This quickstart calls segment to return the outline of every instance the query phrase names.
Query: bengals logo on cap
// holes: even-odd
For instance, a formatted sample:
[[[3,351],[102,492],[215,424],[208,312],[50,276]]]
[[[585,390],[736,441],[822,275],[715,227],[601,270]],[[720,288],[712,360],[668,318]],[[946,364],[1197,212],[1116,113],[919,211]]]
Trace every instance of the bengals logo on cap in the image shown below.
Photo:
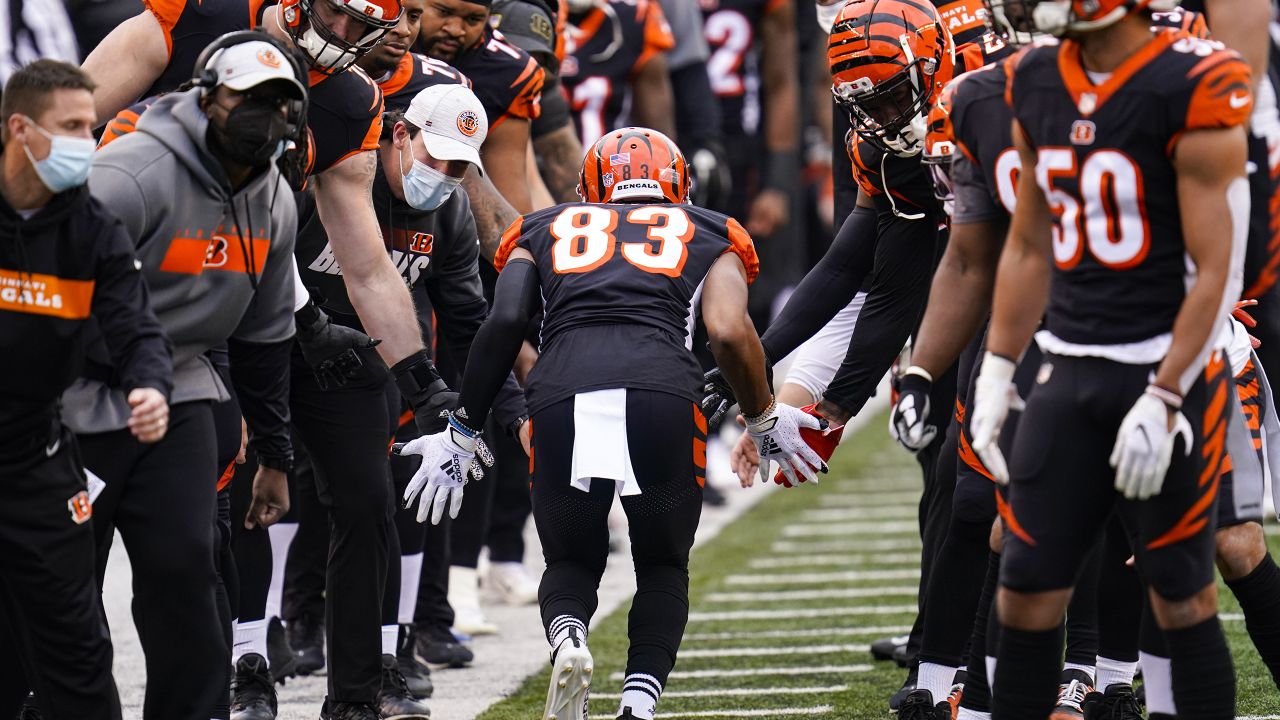
[[[478,116],[473,111],[465,110],[458,115],[457,122],[457,127],[462,134],[468,137],[472,137],[478,132],[480,127]]]
[[[279,68],[282,62],[280,57],[273,49],[267,48],[258,52],[257,59],[264,65],[273,68]]]

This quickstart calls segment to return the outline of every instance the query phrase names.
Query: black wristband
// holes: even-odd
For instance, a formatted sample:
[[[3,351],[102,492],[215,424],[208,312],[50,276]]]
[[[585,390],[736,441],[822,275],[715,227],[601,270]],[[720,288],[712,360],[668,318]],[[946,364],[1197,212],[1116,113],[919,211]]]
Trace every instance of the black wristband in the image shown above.
[[[443,380],[427,351],[423,349],[399,361],[391,368],[398,388],[406,400],[416,409],[436,394],[450,390]]]
[[[306,304],[295,312],[295,323],[298,331],[303,334],[313,334],[321,329],[327,317],[316,303],[309,299]]]
[[[293,470],[293,456],[258,453],[257,457],[259,466],[270,469],[279,471],[287,474]]]

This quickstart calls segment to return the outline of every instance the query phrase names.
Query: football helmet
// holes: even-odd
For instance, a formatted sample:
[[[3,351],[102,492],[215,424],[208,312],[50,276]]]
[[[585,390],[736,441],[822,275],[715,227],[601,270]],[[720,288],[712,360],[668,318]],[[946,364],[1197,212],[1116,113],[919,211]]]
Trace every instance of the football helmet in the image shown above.
[[[1105,28],[1117,22],[1130,13],[1146,9],[1155,12],[1169,12],[1178,6],[1180,0],[1042,0],[1035,5],[1033,16],[1035,26],[1041,31],[1056,36],[1061,36],[1071,33],[1085,33]]]
[[[838,104],[849,113],[854,131],[866,141],[887,152],[908,157],[921,153],[926,132],[926,113],[941,88],[954,74],[956,48],[951,35],[932,3],[919,4],[905,0],[850,0],[837,15],[828,44],[828,61],[833,80],[832,91]]]
[[[1031,0],[982,0],[989,13],[989,21],[994,31],[1002,37],[1010,46],[1019,47],[1031,44],[1037,35],[1035,23],[1033,19],[1036,3]]]
[[[327,75],[337,74],[349,68],[361,57],[373,49],[398,22],[402,11],[400,0],[283,0],[279,17],[287,33],[308,58],[312,69]],[[319,4],[325,4],[327,14],[335,17],[346,15],[363,28],[363,34],[354,41],[346,39],[341,32],[334,29],[316,10]]]
[[[921,160],[924,165],[929,168],[934,182],[935,196],[948,208],[954,199],[950,174],[951,166],[957,149],[954,140],[954,132],[950,116],[953,94],[958,80],[953,80],[942,89],[937,100],[930,108],[927,119],[927,128]]]
[[[690,176],[687,162],[679,148],[663,133],[644,127],[626,127],[611,132],[598,139],[585,156],[577,192],[584,202],[605,203],[638,200],[678,203],[689,202]]]

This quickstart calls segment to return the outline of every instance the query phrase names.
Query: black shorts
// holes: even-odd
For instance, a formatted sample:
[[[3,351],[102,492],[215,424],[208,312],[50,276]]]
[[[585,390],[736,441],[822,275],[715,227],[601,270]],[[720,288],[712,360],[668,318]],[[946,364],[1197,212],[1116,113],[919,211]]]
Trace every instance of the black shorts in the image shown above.
[[[1230,412],[1227,436],[1228,455],[1224,462],[1220,486],[1217,527],[1224,528],[1248,522],[1262,522],[1264,506],[1265,480],[1262,428],[1262,413],[1266,405],[1268,388],[1263,385],[1252,356],[1234,379],[1235,398],[1228,403]]]
[[[1017,592],[1042,592],[1073,587],[1085,557],[1117,506],[1134,542],[1138,567],[1148,584],[1164,598],[1176,601],[1189,597],[1214,581],[1214,536],[1220,472],[1225,454],[1229,382],[1225,359],[1216,353],[1184,400],[1183,412],[1193,429],[1193,445],[1188,454],[1179,440],[1160,494],[1145,501],[1126,501],[1114,490],[1114,471],[1108,462],[1122,420],[1149,383],[1154,366],[1124,364],[1098,358],[1046,355],[1021,420],[1010,463],[1011,481],[1008,505],[1000,507],[1006,530],[1000,585]]]

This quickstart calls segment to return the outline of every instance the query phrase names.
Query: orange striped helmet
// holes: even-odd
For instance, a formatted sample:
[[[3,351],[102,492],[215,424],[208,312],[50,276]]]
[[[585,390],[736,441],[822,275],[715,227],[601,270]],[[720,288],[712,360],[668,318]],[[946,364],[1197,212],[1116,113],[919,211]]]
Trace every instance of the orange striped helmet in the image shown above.
[[[644,127],[627,127],[612,131],[597,140],[585,156],[577,192],[584,202],[603,203],[639,200],[679,203],[688,203],[691,181],[687,162],[679,148],[663,133]]]
[[[954,41],[933,4],[927,0],[850,0],[837,16],[828,42],[828,61],[833,80],[832,90],[837,102],[850,113],[851,123],[860,137],[885,151],[904,156],[913,156],[921,151],[926,130],[926,114],[938,91],[953,76],[955,63]]]
[[[1035,25],[1039,30],[1057,36],[1095,31],[1112,25],[1130,13],[1146,9],[1156,12],[1168,12],[1177,7],[1181,0],[1041,0],[1036,6],[1033,15]]]

